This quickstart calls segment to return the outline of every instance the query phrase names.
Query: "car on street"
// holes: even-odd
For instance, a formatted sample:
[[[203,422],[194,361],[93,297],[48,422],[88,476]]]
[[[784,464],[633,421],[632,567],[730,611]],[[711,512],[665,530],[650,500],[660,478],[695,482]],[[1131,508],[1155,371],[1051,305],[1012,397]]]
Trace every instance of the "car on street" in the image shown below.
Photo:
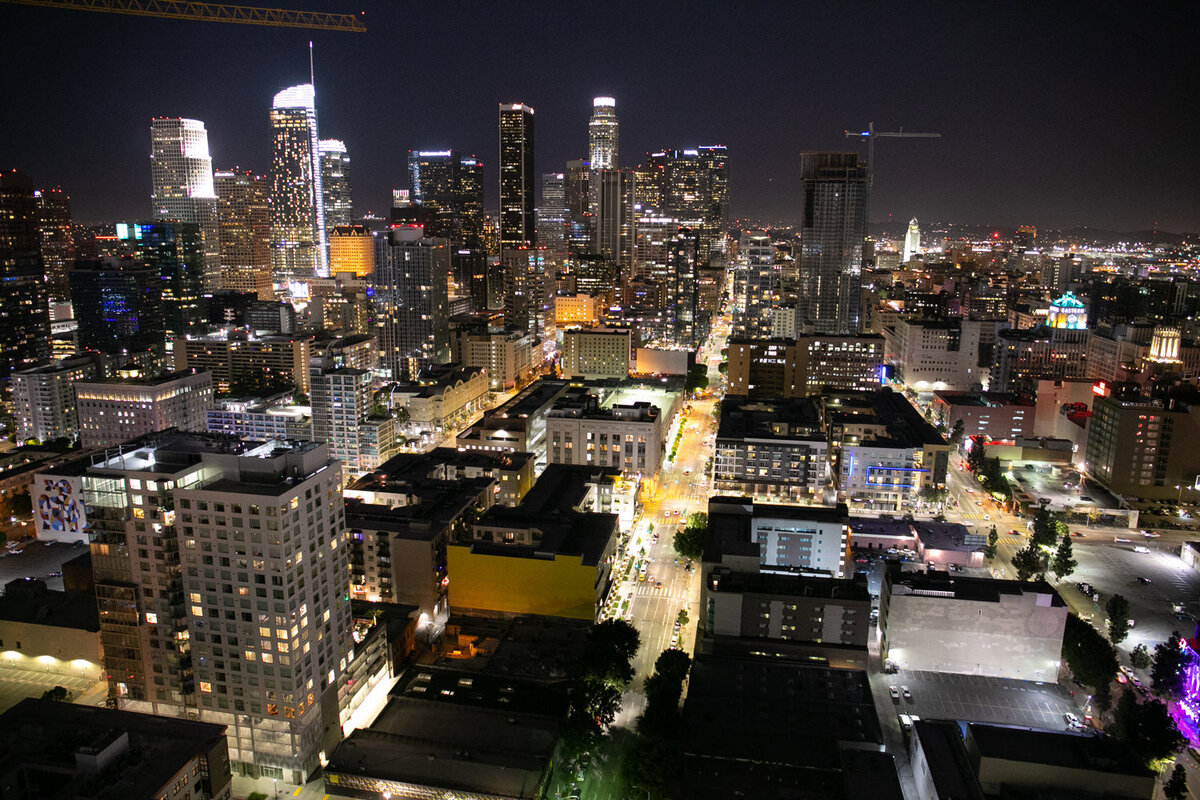
[[[907,714],[900,713],[898,717],[901,727],[904,732],[910,732],[913,728],[913,719]]]
[[[1127,538],[1114,537],[1114,541],[1117,543],[1131,543],[1131,540]]]
[[[1069,729],[1075,728],[1081,726],[1082,722],[1079,717],[1072,713],[1066,712],[1063,716],[1065,722]]]
[[[905,699],[910,702],[914,699],[908,687],[906,685],[901,687],[901,693]]]
[[[1160,538],[1161,534],[1157,532],[1151,531],[1143,531],[1143,535],[1148,538]]]
[[[1014,529],[1010,529],[1008,533],[1015,536],[1020,536],[1021,534],[1018,530]]]
[[[1150,553],[1149,547],[1141,546],[1136,546],[1132,548],[1133,552],[1142,554],[1146,554]]]
[[[1151,583],[1150,579],[1144,576],[1137,576],[1136,579],[1137,583],[1147,585]]]
[[[889,686],[889,693],[893,701],[899,701],[900,697],[900,690],[895,686]]]

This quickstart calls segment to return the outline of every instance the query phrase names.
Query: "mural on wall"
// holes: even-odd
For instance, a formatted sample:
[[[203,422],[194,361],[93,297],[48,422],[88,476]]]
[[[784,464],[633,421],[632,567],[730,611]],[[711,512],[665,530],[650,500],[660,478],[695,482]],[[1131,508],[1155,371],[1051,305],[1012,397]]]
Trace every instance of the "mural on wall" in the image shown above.
[[[82,530],[84,514],[81,493],[75,481],[68,479],[42,479],[43,485],[36,502],[36,513],[40,531],[78,534]]]

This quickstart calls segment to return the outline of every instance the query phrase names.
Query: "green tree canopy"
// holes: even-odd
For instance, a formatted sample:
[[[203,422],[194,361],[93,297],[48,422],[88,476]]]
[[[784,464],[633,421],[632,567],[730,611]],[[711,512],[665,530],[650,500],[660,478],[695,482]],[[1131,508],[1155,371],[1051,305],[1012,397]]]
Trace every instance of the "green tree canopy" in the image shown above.
[[[674,548],[682,557],[693,560],[700,560],[708,537],[707,514],[703,512],[696,512],[687,517],[685,528],[674,535],[673,542]]]
[[[1051,560],[1051,569],[1056,578],[1061,579],[1070,575],[1074,572],[1078,562],[1073,557],[1073,547],[1069,531],[1062,538]]]
[[[1152,661],[1151,657],[1145,644],[1139,644],[1130,652],[1130,660],[1133,667],[1137,669],[1146,669],[1151,666]]]
[[[1063,644],[1063,659],[1077,678],[1085,684],[1094,687],[1108,684],[1114,679],[1118,671],[1118,663],[1115,651],[1109,642],[1089,624],[1073,614],[1068,614],[1066,621]]]
[[[1129,622],[1129,616],[1130,608],[1128,600],[1120,594],[1113,594],[1106,604],[1106,611],[1109,617],[1108,628],[1108,636],[1113,645],[1118,645],[1128,637],[1130,627]]]
[[[987,544],[984,549],[984,554],[987,559],[993,559],[997,556],[998,548],[999,534],[997,528],[993,525],[988,533]]]
[[[1167,642],[1158,644],[1155,648],[1151,673],[1152,686],[1156,693],[1170,699],[1176,699],[1181,696],[1184,685],[1186,668],[1190,665],[1193,657],[1190,651],[1183,647],[1180,633],[1174,632]]]
[[[1026,581],[1043,576],[1047,568],[1046,557],[1043,551],[1031,543],[1014,554],[1012,559],[1012,563],[1017,573],[1017,580]]]
[[[1117,738],[1123,742],[1149,766],[1171,755],[1183,745],[1184,739],[1168,712],[1167,706],[1155,698],[1139,703],[1134,692],[1125,692],[1117,704],[1114,714],[1114,732]]]
[[[1164,797],[1168,800],[1185,800],[1188,796],[1189,792],[1187,780],[1187,769],[1181,764],[1176,764],[1169,779],[1163,788]]]
[[[1054,515],[1043,505],[1036,510],[1033,516],[1031,538],[1032,544],[1039,546],[1053,546],[1059,538],[1059,534]]]

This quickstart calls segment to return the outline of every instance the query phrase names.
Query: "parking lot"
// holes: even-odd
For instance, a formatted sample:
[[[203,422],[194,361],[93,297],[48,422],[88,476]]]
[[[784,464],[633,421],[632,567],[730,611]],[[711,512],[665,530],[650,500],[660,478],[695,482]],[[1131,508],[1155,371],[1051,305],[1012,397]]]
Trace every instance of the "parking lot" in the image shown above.
[[[889,686],[908,686],[913,699],[888,700],[890,707],[880,707],[880,714],[916,714],[922,718],[963,720],[1027,726],[1065,731],[1064,712],[1079,713],[1075,699],[1067,688],[1052,684],[1043,684],[973,675],[902,670],[898,673],[881,676]]]
[[[1104,631],[1107,618],[1103,608],[1113,594],[1119,593],[1129,600],[1131,617],[1135,623],[1128,639],[1118,647],[1124,654],[1140,643],[1152,651],[1155,645],[1167,639],[1174,630],[1188,636],[1193,635],[1195,622],[1176,618],[1172,609],[1173,603],[1182,605],[1185,612],[1200,616],[1200,575],[1183,563],[1174,547],[1152,539],[1126,543],[1114,541],[1076,546],[1074,552],[1078,565],[1076,572],[1058,586],[1059,591],[1090,610],[1098,627]],[[1088,582],[1101,594],[1098,603],[1085,600],[1074,585],[1078,582]],[[1150,553],[1134,553],[1133,546],[1146,545]],[[1138,582],[1139,577],[1148,579],[1149,583]]]
[[[60,572],[63,563],[86,552],[87,547],[57,543],[47,547],[42,541],[29,542],[0,559],[0,586],[14,579],[29,577],[44,579],[50,589],[63,590],[62,577],[49,577],[51,573]]]

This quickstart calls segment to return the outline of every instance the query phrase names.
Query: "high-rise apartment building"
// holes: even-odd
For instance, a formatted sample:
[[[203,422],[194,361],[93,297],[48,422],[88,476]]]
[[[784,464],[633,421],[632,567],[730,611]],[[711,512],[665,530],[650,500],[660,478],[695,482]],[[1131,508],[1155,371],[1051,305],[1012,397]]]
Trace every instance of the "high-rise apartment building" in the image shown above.
[[[855,153],[808,152],[803,154],[801,237],[798,265],[801,303],[807,320],[812,322],[818,334],[856,333],[860,323],[859,301],[868,186],[868,170]]]
[[[772,309],[779,303],[780,287],[779,267],[776,262],[775,249],[768,232],[759,230],[749,230],[741,233],[738,245],[739,268],[745,269],[744,297],[740,298],[741,312],[735,319],[735,330],[740,335],[761,338],[769,336],[771,332]]]
[[[535,185],[536,175],[534,171],[534,108],[523,104],[499,104],[500,213],[500,251],[533,245],[535,241]]]
[[[394,419],[389,415],[372,417],[371,371],[338,365],[333,359],[313,358],[309,370],[313,437],[315,441],[328,443],[331,456],[340,462],[346,475],[355,475],[374,470],[395,452],[396,433]]]
[[[375,238],[375,294],[378,312],[380,362],[385,374],[395,380],[415,380],[421,366],[448,362],[449,358],[448,286],[451,270],[449,246],[446,240],[425,238],[420,228],[396,227]]]
[[[39,227],[42,257],[51,300],[69,300],[69,286],[68,273],[74,262],[75,252],[69,196],[59,188],[36,191],[40,210],[40,223]]]
[[[592,171],[619,169],[619,129],[617,116],[615,110],[615,99],[611,97],[596,97],[593,101],[593,110],[588,124],[589,142],[589,159]]]
[[[50,356],[50,334],[49,311],[40,235],[40,211],[32,180],[24,174],[13,170],[0,173],[0,285],[4,286],[0,294],[0,399],[9,398],[9,375],[14,370],[33,365]]]
[[[218,224],[218,203],[206,129],[203,122],[188,118],[153,118],[151,125],[152,158],[152,215],[155,220],[195,223],[200,229],[204,262],[202,287],[207,293],[220,288],[221,269],[220,240]]]
[[[337,225],[347,225],[352,223],[354,215],[350,174],[350,160],[345,143],[336,139],[321,139],[318,143],[320,161],[324,211],[324,226],[327,234]]]
[[[156,377],[132,377],[108,380],[79,381],[74,384],[75,402],[82,446],[86,448],[112,447],[150,433],[174,427],[186,431],[206,431],[206,414],[213,406],[213,385],[211,372],[175,372]]]
[[[567,195],[565,173],[543,173],[542,178],[542,199],[537,211],[537,240],[540,246],[546,249],[547,257],[559,264],[567,256],[567,231],[569,212],[567,205]]]
[[[348,593],[348,562],[339,471],[325,444],[280,441],[246,444],[225,435],[170,432],[154,433],[111,451],[62,466],[62,477],[82,484],[81,512],[86,513],[110,698],[123,709],[194,718],[226,725],[230,759],[237,774],[273,777],[300,784],[319,764],[319,755],[341,739],[338,699],[353,644]]]
[[[409,201],[428,213],[417,218],[426,220],[426,236],[447,238],[456,251],[464,249],[479,250],[483,243],[483,166],[475,156],[462,157],[456,150],[409,151],[408,163],[410,187]]]
[[[18,371],[12,373],[13,413],[18,443],[34,440],[45,443],[60,438],[74,440],[78,434],[78,423],[73,388],[75,382],[100,377],[100,358],[86,355]]]
[[[269,185],[266,177],[255,175],[250,171],[236,169],[220,170],[213,173],[218,205],[221,272],[221,288],[255,293],[261,301],[273,299],[270,236]]]
[[[156,267],[130,259],[108,257],[95,260],[78,260],[69,274],[69,285],[78,326],[76,336],[79,350],[112,353],[162,352],[166,338],[162,279]]]
[[[317,276],[328,277],[324,201],[314,87],[310,84],[302,84],[284,90],[275,95],[270,115],[273,140],[270,196],[270,217],[273,278],[277,286]]]

